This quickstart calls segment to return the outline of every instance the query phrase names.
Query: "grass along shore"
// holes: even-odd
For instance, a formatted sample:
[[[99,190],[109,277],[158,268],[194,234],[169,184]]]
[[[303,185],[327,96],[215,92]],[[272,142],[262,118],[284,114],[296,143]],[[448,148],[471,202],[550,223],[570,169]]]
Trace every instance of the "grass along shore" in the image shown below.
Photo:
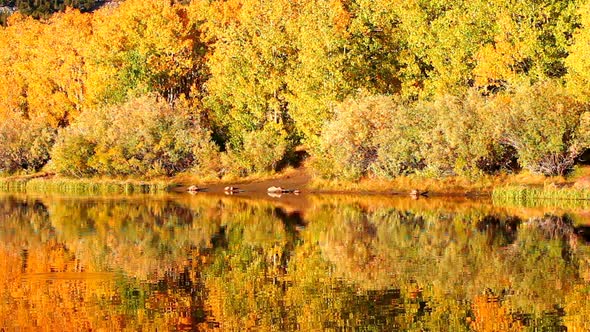
[[[548,177],[527,173],[494,175],[471,178],[454,176],[455,177],[432,178],[415,175],[399,177],[389,180],[365,178],[357,182],[321,179],[310,175],[306,167],[294,168],[289,167],[279,173],[254,175],[246,178],[202,178],[189,174],[181,174],[174,177],[147,180],[131,179],[85,178],[68,178],[45,172],[35,174],[0,178],[0,191],[9,192],[60,193],[68,194],[153,193],[185,191],[187,187],[194,185],[209,189],[213,192],[221,190],[225,186],[237,185],[245,187],[249,191],[266,192],[266,187],[273,186],[291,187],[314,193],[385,194],[406,194],[415,189],[436,196],[490,196],[497,202],[534,205],[534,200],[590,200],[590,166],[580,166],[569,177]]]
[[[509,186],[505,187],[495,188],[492,192],[492,199],[495,204],[501,205],[533,207],[549,205],[553,205],[561,207],[579,207],[583,206],[590,209],[590,189],[586,188],[581,188],[567,187],[557,188],[552,186],[542,187]]]
[[[417,175],[402,176],[389,180],[366,178],[356,182],[313,178],[309,185],[311,189],[324,191],[355,192],[403,193],[415,189],[426,191],[439,195],[457,195],[461,196],[478,195],[492,195],[494,191],[502,192],[518,188],[523,191],[532,190],[530,197],[539,197],[539,188],[556,189],[553,195],[545,195],[549,198],[561,197],[570,199],[577,198],[587,199],[571,192],[583,191],[583,188],[576,188],[575,184],[582,179],[590,178],[590,166],[578,167],[569,177],[556,176],[550,177],[523,172],[515,174],[486,175],[472,178],[459,176],[453,176],[436,178]]]
[[[33,176],[23,176],[4,178],[0,178],[0,191],[5,192],[15,192],[24,193],[28,192],[39,193],[84,194],[92,195],[122,193],[126,194],[139,193],[154,193],[169,192],[177,185],[172,182],[165,180],[158,180],[142,181],[130,179],[121,180],[115,179],[99,179],[91,178],[87,179],[67,178],[57,176],[50,174],[38,174]]]

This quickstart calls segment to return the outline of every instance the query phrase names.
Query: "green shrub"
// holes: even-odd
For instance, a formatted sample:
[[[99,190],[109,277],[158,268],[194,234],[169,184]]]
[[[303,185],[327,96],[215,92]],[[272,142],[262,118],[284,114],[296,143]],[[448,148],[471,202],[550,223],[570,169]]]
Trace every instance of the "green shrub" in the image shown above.
[[[59,173],[72,176],[106,175],[113,176],[142,175],[146,176],[171,175],[194,168],[198,169],[208,164],[207,159],[218,159],[216,146],[210,141],[209,132],[194,121],[191,113],[184,107],[172,108],[166,103],[153,96],[146,96],[133,99],[122,105],[101,109],[87,110],[68,128],[60,132],[58,139],[52,153],[54,166]]]
[[[416,107],[422,121],[420,125],[420,153],[426,166],[426,171],[434,175],[475,175],[492,172],[501,168],[506,161],[505,149],[495,135],[490,120],[495,116],[488,105],[488,101],[475,91],[470,91],[467,95],[460,97],[448,95],[440,96],[433,101],[419,104]]]
[[[239,148],[234,148],[230,147],[222,157],[222,161],[227,173],[234,173],[243,176],[253,173],[267,172],[277,170],[278,165],[285,157],[290,147],[287,133],[281,124],[270,122],[265,125],[261,130],[252,131],[244,134],[243,143]]]
[[[397,176],[410,174],[420,170],[424,169],[425,165],[423,157],[420,153],[420,149],[422,142],[422,129],[424,122],[420,113],[416,112],[415,108],[405,105],[397,105],[397,109],[395,109],[395,115],[391,117],[386,126],[378,133],[374,139],[374,143],[377,147],[377,156],[373,163],[369,167],[371,172],[378,177],[393,178]]]
[[[49,152],[55,140],[56,134],[56,130],[50,127],[42,118],[26,119],[17,114],[8,114],[0,123],[0,172],[7,173],[12,173],[20,171],[38,171],[46,164],[49,159]]]
[[[94,154],[94,150],[96,146],[96,142],[92,141],[88,132],[87,136],[80,132],[74,131],[73,127],[60,132],[56,145],[52,151],[52,160],[53,166],[59,173],[77,177],[91,176],[95,174],[96,170],[89,166],[88,162]]]
[[[357,99],[350,99],[337,106],[335,118],[324,126],[318,145],[312,149],[312,167],[317,174],[325,178],[341,178],[349,180],[357,180],[368,173],[370,166],[377,161],[381,138],[388,126],[395,118],[398,105],[390,96],[364,96]],[[378,169],[387,169],[384,165]],[[381,160],[382,164],[387,160]],[[402,155],[405,150],[401,149]],[[395,168],[400,166],[391,166]]]
[[[512,147],[517,151],[519,164],[535,173],[547,175],[563,175],[572,169],[577,157],[590,147],[590,110],[589,105],[576,101],[572,96],[568,95],[560,85],[554,82],[541,82],[532,86],[522,87],[499,96],[495,99],[496,129],[500,134],[502,142]]]
[[[367,96],[346,101],[337,108],[336,117],[325,126],[317,146],[312,152],[313,158],[312,167],[319,176],[326,178],[340,178],[350,180],[357,180],[364,176],[372,176],[390,178],[417,172],[428,176],[461,175],[475,175],[497,171],[506,165],[510,159],[510,152],[502,145],[494,132],[491,120],[494,116],[485,98],[473,92],[464,97],[441,96],[432,101],[408,105],[388,96]]]

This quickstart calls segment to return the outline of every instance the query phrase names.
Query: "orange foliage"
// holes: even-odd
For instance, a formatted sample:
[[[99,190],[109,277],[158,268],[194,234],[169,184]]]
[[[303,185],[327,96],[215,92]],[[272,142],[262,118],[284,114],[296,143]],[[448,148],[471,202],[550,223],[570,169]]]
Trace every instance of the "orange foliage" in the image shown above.
[[[477,296],[474,300],[472,306],[475,316],[475,320],[471,323],[471,327],[476,331],[484,332],[501,331],[522,331],[524,327],[521,321],[515,319],[510,313],[502,304],[497,297],[489,296]]]
[[[0,106],[3,111],[18,112],[32,117],[45,116],[54,127],[67,125],[81,110],[84,102],[85,85],[85,74],[83,54],[90,34],[90,16],[73,10],[56,15],[44,23],[31,19],[18,16],[10,21],[10,25],[0,33],[0,38],[5,40],[0,47],[0,57],[5,61],[0,71]]]

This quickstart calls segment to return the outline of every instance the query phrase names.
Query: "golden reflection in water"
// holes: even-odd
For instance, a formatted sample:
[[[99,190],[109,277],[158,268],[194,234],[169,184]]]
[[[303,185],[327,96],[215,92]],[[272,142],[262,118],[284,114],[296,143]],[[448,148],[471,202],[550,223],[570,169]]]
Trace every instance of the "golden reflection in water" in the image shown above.
[[[405,197],[371,196],[306,196],[293,200],[205,195],[124,196],[118,198],[19,196],[0,196],[0,328],[11,330],[80,331],[91,330],[273,330],[356,330],[461,331],[590,330],[590,252],[585,209],[498,207],[485,200],[449,199],[409,199]]]

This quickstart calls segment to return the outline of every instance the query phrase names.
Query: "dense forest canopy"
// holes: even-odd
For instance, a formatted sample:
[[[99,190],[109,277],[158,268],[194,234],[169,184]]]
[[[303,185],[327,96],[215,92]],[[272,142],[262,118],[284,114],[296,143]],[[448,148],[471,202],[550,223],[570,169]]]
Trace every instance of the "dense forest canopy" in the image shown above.
[[[101,4],[105,2],[104,0],[0,0],[0,6],[7,7],[14,7],[24,14],[35,16],[44,16],[58,11],[62,11],[67,7],[76,8],[82,11],[88,11],[94,8],[97,4]]]
[[[3,5],[19,7],[0,31],[0,118],[0,172],[38,171],[51,159],[63,174],[105,175],[172,174],[185,171],[223,175],[271,171],[288,161],[295,146],[303,144],[311,155],[313,168],[318,176],[356,179],[366,176],[389,177],[414,173],[429,175],[481,174],[524,169],[548,175],[567,173],[590,144],[590,64],[587,58],[590,33],[590,4],[581,0],[470,1],[406,0],[236,0],[150,1],[128,0],[86,13],[97,1],[3,1]],[[88,123],[105,129],[115,116],[139,131],[137,141],[150,136],[150,146],[133,146],[121,139],[105,138]],[[132,109],[145,107],[176,115],[168,123],[152,116],[139,117]],[[29,5],[51,12],[74,6],[47,17],[26,11]]]
[[[5,25],[7,17],[15,11],[25,15],[29,15],[36,18],[48,17],[50,15],[56,12],[63,11],[67,8],[76,8],[83,12],[87,12],[95,9],[107,1],[101,0],[0,0],[0,5],[3,9],[0,13],[0,24]]]

